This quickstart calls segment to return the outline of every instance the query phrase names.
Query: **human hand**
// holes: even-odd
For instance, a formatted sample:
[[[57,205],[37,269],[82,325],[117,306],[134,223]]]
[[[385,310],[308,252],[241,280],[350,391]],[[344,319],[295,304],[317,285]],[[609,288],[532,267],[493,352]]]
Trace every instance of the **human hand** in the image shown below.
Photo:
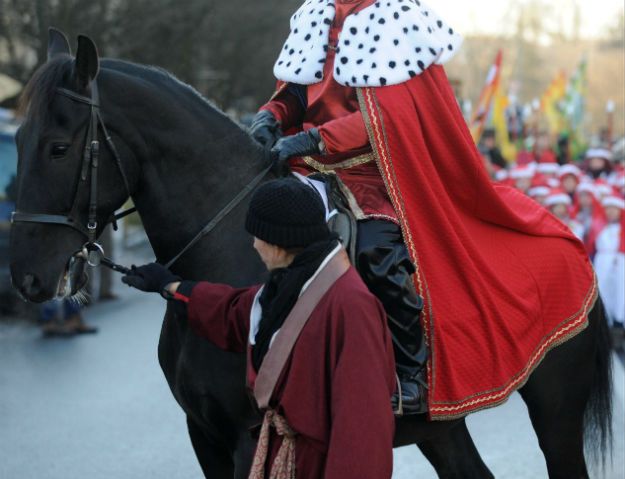
[[[132,265],[130,273],[122,277],[122,282],[130,286],[146,292],[155,292],[163,295],[163,292],[169,284],[180,281],[181,278],[173,274],[165,267],[157,263],[149,263],[139,267]]]

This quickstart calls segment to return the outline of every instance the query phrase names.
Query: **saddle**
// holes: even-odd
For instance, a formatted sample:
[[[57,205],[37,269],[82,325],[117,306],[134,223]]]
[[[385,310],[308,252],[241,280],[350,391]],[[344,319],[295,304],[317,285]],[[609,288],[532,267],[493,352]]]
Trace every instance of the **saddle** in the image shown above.
[[[340,241],[347,252],[351,263],[355,265],[357,232],[357,221],[341,188],[338,177],[334,174],[330,173],[315,173],[308,177],[318,181],[322,181],[325,185],[328,202],[328,211],[334,212],[328,221],[328,226],[330,230],[338,235]]]

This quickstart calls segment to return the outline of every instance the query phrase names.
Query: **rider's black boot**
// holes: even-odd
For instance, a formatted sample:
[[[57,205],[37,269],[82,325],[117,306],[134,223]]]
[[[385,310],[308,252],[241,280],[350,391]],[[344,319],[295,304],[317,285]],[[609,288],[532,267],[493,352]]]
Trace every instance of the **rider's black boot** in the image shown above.
[[[423,300],[415,291],[411,277],[415,270],[403,241],[400,228],[392,222],[377,220],[367,220],[358,223],[358,232],[356,262],[359,272],[372,293],[382,302],[388,317],[388,323],[392,336],[399,383],[397,392],[393,399],[393,406],[397,414],[415,414],[427,412],[427,400],[426,363],[428,355],[419,318],[423,307]]]

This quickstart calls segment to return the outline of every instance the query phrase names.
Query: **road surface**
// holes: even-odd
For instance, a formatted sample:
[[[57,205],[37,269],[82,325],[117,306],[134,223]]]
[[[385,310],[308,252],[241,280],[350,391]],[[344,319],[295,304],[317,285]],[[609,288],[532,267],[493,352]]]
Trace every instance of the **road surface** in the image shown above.
[[[0,479],[138,479],[194,479],[202,477],[186,433],[184,416],[170,393],[157,361],[156,352],[164,304],[159,296],[139,293],[119,284],[120,299],[95,305],[85,312],[87,320],[100,328],[98,335],[59,339],[43,339],[38,329],[31,325],[22,323],[0,323]],[[498,479],[534,479],[546,477],[546,470],[523,404],[517,394],[505,405],[473,415],[468,420],[470,430],[485,461]],[[613,464],[606,473],[594,472],[593,478],[624,479],[623,453],[624,421],[623,368],[618,361],[615,380],[615,444]],[[417,448],[412,446],[396,450],[394,479],[435,478],[434,472]]]

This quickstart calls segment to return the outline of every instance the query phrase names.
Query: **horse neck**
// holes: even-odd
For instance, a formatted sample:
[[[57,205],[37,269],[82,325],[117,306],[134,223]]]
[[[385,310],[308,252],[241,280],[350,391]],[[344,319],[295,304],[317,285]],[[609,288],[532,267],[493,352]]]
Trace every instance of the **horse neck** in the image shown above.
[[[241,128],[187,87],[160,73],[152,73],[153,78],[130,78],[125,74],[103,70],[101,78],[101,102],[104,109],[109,102],[116,104],[119,122],[126,125],[125,130],[133,130],[124,138],[124,132],[117,132],[129,145],[140,168],[140,177],[132,195],[158,262],[164,263],[172,258],[242,189],[264,168],[262,151]],[[231,212],[216,230],[177,262],[173,269],[188,279],[202,278],[233,283],[247,283],[254,279],[259,270],[234,267],[237,260],[249,259],[251,264],[255,263],[250,239],[245,237],[243,226],[244,203]],[[217,255],[220,263],[215,265]]]

